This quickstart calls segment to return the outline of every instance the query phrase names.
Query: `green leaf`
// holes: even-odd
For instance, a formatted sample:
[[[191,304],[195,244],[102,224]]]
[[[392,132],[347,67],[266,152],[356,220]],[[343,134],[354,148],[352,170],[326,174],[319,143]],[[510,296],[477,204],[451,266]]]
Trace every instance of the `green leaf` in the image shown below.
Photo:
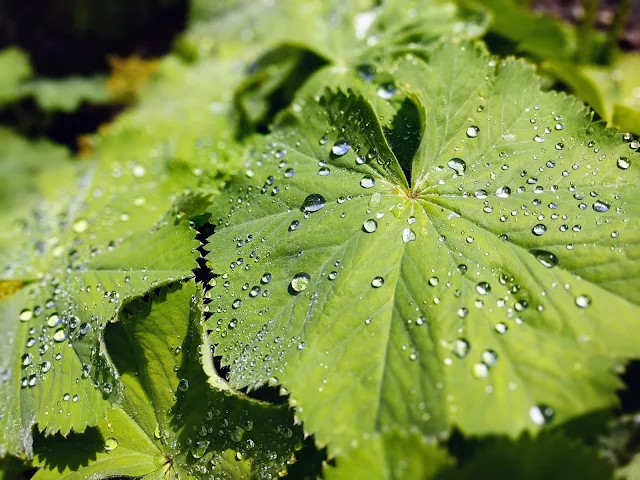
[[[59,80],[46,79],[44,78],[31,80],[23,85],[20,90],[23,95],[32,95],[37,103],[43,110],[50,111],[54,110],[66,112],[71,112],[77,109],[82,102],[97,103],[107,103],[109,99],[105,86],[105,77],[95,76],[97,77],[71,77]]]
[[[23,81],[31,75],[32,71],[28,56],[22,50],[12,47],[0,51],[0,70],[3,74],[0,80],[0,105],[10,102],[20,97],[20,86]]]
[[[300,102],[247,157],[245,175],[237,177],[212,207],[217,232],[210,238],[208,262],[222,277],[212,291],[211,340],[225,365],[230,365],[230,385],[256,387],[273,377],[287,388],[305,426],[335,456],[345,452],[353,439],[390,428],[415,429],[427,435],[448,431],[453,424],[470,434],[501,432],[513,435],[614,404],[620,381],[611,370],[621,359],[637,356],[640,307],[640,205],[634,192],[639,179],[637,156],[616,132],[591,121],[588,109],[565,95],[541,92],[530,66],[517,60],[495,61],[469,45],[445,44],[434,52],[428,65],[416,59],[400,62],[394,74],[418,108],[421,136],[415,158],[404,157],[412,148],[392,150],[387,139],[412,128],[401,128],[403,121],[416,123],[410,110],[390,125],[379,125],[376,112],[360,97],[329,92],[319,101]]]
[[[518,51],[528,52],[544,59],[570,59],[576,54],[577,46],[577,36],[575,28],[549,14],[542,14],[538,12],[533,12],[528,5],[521,5],[515,0],[484,0],[480,3],[490,10],[492,14],[490,30],[516,43]]]
[[[626,53],[617,55],[611,65],[605,66],[589,65],[575,66],[563,64],[545,64],[544,67],[569,86],[579,98],[590,104],[602,118],[611,125],[632,133],[640,134],[640,97],[637,92],[640,87],[640,53]]]
[[[197,242],[186,220],[180,221],[164,213],[171,206],[171,196],[180,185],[161,162],[147,163],[91,162],[77,182],[54,175],[44,180],[57,182],[68,191],[65,196],[43,199],[30,206],[29,215],[7,229],[15,234],[4,239],[0,270],[0,280],[23,286],[15,294],[0,298],[0,322],[7,338],[7,346],[0,353],[0,390],[3,415],[0,419],[0,453],[31,453],[31,427],[35,424],[48,433],[60,432],[65,436],[70,430],[83,431],[87,425],[95,425],[116,392],[114,373],[102,347],[102,331],[107,322],[111,321],[124,301],[141,295],[150,288],[190,276],[195,264]],[[72,401],[62,401],[68,394]]]
[[[195,50],[204,55],[209,49],[217,55],[247,61],[250,74],[236,93],[237,102],[250,127],[257,125],[267,117],[267,112],[289,102],[295,91],[324,62],[337,67],[339,77],[349,76],[355,84],[357,76],[375,81],[381,96],[391,95],[395,87],[385,73],[385,68],[396,58],[408,53],[425,56],[441,41],[448,38],[466,39],[480,37],[489,23],[485,10],[471,5],[463,6],[447,1],[420,2],[409,0],[387,0],[380,4],[367,0],[355,2],[325,1],[300,2],[288,0],[275,3],[265,1],[251,4],[250,8],[241,2],[222,15],[214,16],[208,21],[200,19],[201,13],[194,14],[196,19],[182,46],[187,51]],[[237,31],[245,32],[246,41],[239,45]],[[195,13],[207,10],[196,5]]]
[[[83,479],[98,473],[101,477],[121,475],[132,476],[150,475],[148,478],[203,477],[212,472],[224,478],[269,478],[286,468],[286,463],[301,438],[300,427],[293,427],[293,417],[286,406],[274,406],[210,387],[199,361],[202,332],[200,325],[200,304],[195,283],[191,281],[183,285],[175,284],[150,295],[149,302],[137,301],[124,308],[122,323],[110,325],[105,334],[106,346],[120,374],[125,389],[121,406],[110,410],[106,419],[100,422],[94,436],[76,434],[72,438],[79,443],[89,437],[88,447],[75,449],[70,442],[44,442],[42,449],[36,444],[39,463],[45,467],[37,473],[36,479],[54,478]],[[79,459],[72,464],[68,462],[60,474],[60,461],[69,457],[64,450],[75,451]]]
[[[436,478],[438,474],[452,466],[453,460],[445,451],[433,443],[428,443],[417,434],[392,432],[383,434],[377,433],[362,439],[357,446],[341,457],[336,458],[336,467],[325,467],[324,476],[329,480],[354,479],[397,479],[412,478],[426,480]]]
[[[575,441],[551,434],[544,434],[535,439],[525,435],[516,441],[504,439],[487,440],[486,445],[478,449],[473,456],[456,470],[450,470],[437,478],[444,480],[458,480],[482,478],[516,478],[526,480],[576,478],[598,480],[613,478],[612,466],[606,461],[598,456],[596,452]]]

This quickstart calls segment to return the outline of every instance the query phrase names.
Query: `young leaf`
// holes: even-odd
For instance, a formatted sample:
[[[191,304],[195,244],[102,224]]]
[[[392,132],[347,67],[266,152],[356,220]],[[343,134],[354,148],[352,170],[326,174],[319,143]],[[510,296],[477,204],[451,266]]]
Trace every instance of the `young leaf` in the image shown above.
[[[417,428],[426,435],[446,431],[453,423],[468,433],[502,432],[513,434],[613,404],[620,382],[610,369],[623,357],[637,356],[640,308],[640,204],[633,192],[639,179],[636,155],[616,132],[591,121],[588,109],[564,95],[541,92],[529,65],[517,60],[498,63],[469,45],[445,44],[434,52],[428,65],[417,60],[400,62],[395,75],[418,105],[422,137],[414,159],[393,153],[372,108],[358,96],[328,93],[319,102],[309,101],[284,118],[247,160],[246,175],[235,180],[212,208],[218,227],[210,240],[208,262],[222,277],[212,291],[210,328],[220,330],[210,338],[230,371],[231,385],[256,387],[274,376],[289,390],[306,428],[335,455],[346,450],[351,440],[387,428]],[[392,121],[396,131],[403,121],[416,122],[413,115]],[[606,321],[615,311],[615,322]]]
[[[105,333],[106,345],[124,383],[124,397],[120,406],[109,411],[106,419],[99,424],[96,447],[80,449],[80,455],[95,452],[80,462],[80,468],[65,467],[60,477],[59,464],[65,456],[60,454],[71,446],[63,441],[47,447],[46,439],[41,449],[36,445],[38,462],[45,467],[37,473],[36,479],[54,478],[83,479],[99,472],[102,477],[120,475],[134,476],[157,475],[162,478],[205,477],[210,473],[227,478],[271,478],[284,469],[301,437],[300,427],[293,427],[293,417],[285,406],[274,406],[210,387],[198,359],[202,333],[200,325],[200,307],[195,282],[191,281],[183,285],[175,284],[150,295],[149,303],[142,301],[134,302],[124,309],[122,322],[108,327]],[[77,442],[87,435],[74,435]]]
[[[324,476],[329,480],[392,479],[412,478],[425,480],[437,478],[440,473],[447,470],[454,463],[452,458],[446,452],[434,443],[426,443],[420,435],[396,432],[390,432],[383,434],[377,433],[358,442],[358,446],[354,448],[342,457],[336,458],[336,467],[325,467]]]

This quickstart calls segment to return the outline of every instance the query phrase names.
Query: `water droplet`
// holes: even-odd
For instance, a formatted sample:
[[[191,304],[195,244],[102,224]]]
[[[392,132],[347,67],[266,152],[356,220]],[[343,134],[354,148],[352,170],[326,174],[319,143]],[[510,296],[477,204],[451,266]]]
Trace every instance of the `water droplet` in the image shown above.
[[[290,285],[294,292],[299,293],[305,290],[309,285],[311,280],[311,276],[305,272],[300,272],[295,275],[291,281]]]
[[[356,67],[356,69],[359,77],[366,81],[372,81],[375,75],[375,67],[370,64],[362,64]]]
[[[23,355],[22,354],[21,360],[22,366],[27,366],[31,365],[33,359],[32,354],[28,353]]]
[[[387,100],[392,98],[396,91],[395,86],[391,83],[387,83],[378,88],[377,93],[377,94],[380,98],[385,99]]]
[[[306,197],[301,207],[301,210],[306,213],[311,213],[316,212],[323,208],[326,204],[325,198],[319,194],[311,194]]]
[[[62,342],[66,340],[68,336],[64,329],[61,328],[56,331],[53,336],[54,341],[58,342]]]
[[[488,349],[483,352],[481,356],[484,364],[490,367],[496,364],[498,359],[498,356],[496,352],[492,350]]]
[[[232,307],[233,309],[237,309],[241,307],[242,305],[242,300],[238,298],[236,298],[232,303]]]
[[[298,350],[302,350],[306,347],[306,343],[303,341],[299,343],[297,347]]]
[[[485,378],[488,376],[489,372],[489,368],[483,363],[477,363],[473,365],[472,369],[472,373],[475,378],[480,379]]]
[[[206,452],[208,447],[210,443],[209,441],[197,441],[195,444],[194,448],[191,449],[191,453],[192,455],[195,459],[199,459],[203,457]]]
[[[438,277],[434,276],[433,276],[428,279],[428,283],[429,285],[434,287],[438,285],[439,284],[439,280]]]
[[[119,444],[117,439],[114,437],[110,437],[105,440],[104,447],[105,451],[111,451],[117,448]]]
[[[360,180],[360,185],[364,188],[372,188],[375,184],[375,180],[373,177],[369,176],[365,176]]]
[[[478,136],[480,128],[476,126],[471,126],[467,128],[466,133],[467,137],[472,138],[474,138]]]
[[[53,328],[60,324],[62,321],[58,314],[57,313],[53,313],[48,316],[47,321],[47,325],[51,328]]]
[[[371,283],[372,287],[377,288],[383,287],[384,281],[383,277],[378,276],[374,278]]]
[[[511,191],[510,187],[506,186],[501,186],[503,187],[499,187],[496,191],[496,196],[500,198],[507,198],[511,195]]]
[[[272,280],[272,274],[267,272],[263,274],[260,281],[261,283],[266,285],[267,284]]]
[[[378,226],[376,220],[372,219],[367,219],[363,224],[363,230],[368,233],[372,233],[376,231]]]
[[[295,171],[293,168],[289,168],[285,170],[284,174],[285,178],[290,178],[294,176],[295,175]]]
[[[532,229],[532,233],[537,236],[540,236],[545,234],[547,230],[547,227],[543,224],[536,224]]]
[[[489,293],[491,290],[491,286],[488,282],[482,281],[477,284],[475,288],[477,293],[481,295],[485,295]]]
[[[177,387],[179,391],[184,392],[188,391],[189,387],[189,382],[187,379],[183,378],[181,379],[180,379]]]
[[[404,243],[408,243],[416,240],[416,235],[414,231],[409,228],[405,228],[402,233],[402,239]]]
[[[534,248],[528,252],[535,257],[541,264],[548,268],[552,268],[558,265],[558,258],[552,253],[545,250],[541,250]]]
[[[541,426],[550,423],[553,418],[555,412],[551,407],[544,405],[538,405],[530,408],[529,414],[530,418],[534,424]]]
[[[453,170],[458,175],[464,175],[466,170],[466,164],[462,159],[458,158],[452,158],[447,162],[447,166]]]
[[[29,309],[24,309],[20,312],[19,317],[19,319],[22,321],[28,321],[33,318],[33,311]]]
[[[330,169],[327,167],[323,167],[318,170],[318,175],[321,176],[328,176],[330,173]]]
[[[83,219],[77,219],[72,226],[72,230],[76,233],[81,233],[85,232],[88,228],[89,225],[87,221]]]
[[[328,278],[328,279],[333,281],[334,280],[337,278],[339,272],[333,271],[329,273]]]
[[[620,157],[617,161],[617,165],[619,169],[625,170],[629,168],[631,163],[627,157]]]
[[[586,295],[581,295],[577,297],[576,296],[575,302],[578,307],[585,309],[589,307],[590,307],[592,301],[590,296]]]
[[[341,139],[336,142],[332,148],[332,153],[337,156],[341,156],[345,155],[351,148],[351,146],[346,140],[342,139]]]
[[[260,287],[258,286],[253,286],[249,293],[249,296],[254,298],[258,296],[261,292],[262,291]]]
[[[611,207],[606,203],[598,200],[594,202],[592,206],[593,210],[600,213],[604,213],[608,211]]]
[[[459,338],[454,341],[453,346],[453,353],[459,358],[465,358],[470,350],[470,345],[468,341],[462,338]]]
[[[300,226],[300,221],[296,220],[293,220],[289,226],[288,229],[289,231],[293,231],[297,230]]]

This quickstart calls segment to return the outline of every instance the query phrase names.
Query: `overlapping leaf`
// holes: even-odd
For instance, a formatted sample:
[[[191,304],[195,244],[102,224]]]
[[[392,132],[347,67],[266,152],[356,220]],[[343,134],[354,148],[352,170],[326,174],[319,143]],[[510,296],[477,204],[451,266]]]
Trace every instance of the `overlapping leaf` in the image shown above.
[[[437,478],[440,473],[445,471],[453,465],[453,459],[442,449],[432,442],[428,443],[417,434],[411,434],[395,432],[391,432],[383,434],[375,434],[362,439],[344,458],[337,458],[335,467],[325,467],[325,477],[329,480],[337,480],[344,479],[353,480],[378,479],[382,480],[410,478],[427,480]]]
[[[469,433],[503,432],[512,434],[615,403],[619,381],[611,371],[620,359],[640,354],[636,340],[640,310],[640,205],[632,192],[639,179],[634,150],[616,132],[590,120],[589,110],[567,96],[541,92],[529,65],[513,60],[498,63],[469,46],[444,45],[434,52],[429,65],[414,59],[401,62],[394,71],[397,81],[416,102],[418,113],[399,117],[385,133],[370,105],[356,96],[329,92],[319,101],[298,102],[298,110],[282,118],[275,130],[247,159],[246,175],[236,179],[212,209],[218,227],[211,239],[209,263],[222,277],[212,291],[212,341],[228,366],[232,385],[255,387],[274,377],[288,389],[306,427],[335,454],[345,451],[352,439],[393,427],[415,428],[427,435],[448,430],[453,423]]]
[[[93,476],[144,476],[152,478],[273,478],[284,470],[301,438],[300,427],[293,427],[293,416],[286,406],[277,407],[210,387],[200,364],[198,350],[201,340],[199,295],[195,283],[191,281],[183,285],[176,284],[151,295],[149,303],[138,301],[125,308],[123,322],[109,327],[105,335],[106,346],[121,376],[125,389],[121,405],[108,411],[106,418],[100,422],[97,430],[83,435],[72,435],[70,441],[47,439],[36,445],[37,459],[42,468],[34,478],[84,479]],[[84,446],[68,456],[62,453],[84,441]]]

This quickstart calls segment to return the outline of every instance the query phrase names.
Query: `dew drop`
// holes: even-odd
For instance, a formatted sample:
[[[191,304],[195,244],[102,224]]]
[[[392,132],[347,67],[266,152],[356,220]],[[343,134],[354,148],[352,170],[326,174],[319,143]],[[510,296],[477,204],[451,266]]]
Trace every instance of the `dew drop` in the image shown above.
[[[466,133],[467,137],[472,138],[474,138],[478,136],[480,128],[476,126],[471,126],[467,128]]]
[[[459,338],[454,341],[453,346],[453,353],[459,358],[465,358],[470,350],[470,345],[468,341],[462,338]]]
[[[557,256],[550,252],[544,250],[538,249],[532,249],[528,251],[543,265],[548,268],[552,268],[558,265],[558,260]]]
[[[489,368],[483,363],[477,363],[473,365],[472,369],[472,373],[475,378],[480,379],[485,378],[488,376],[489,372]]]
[[[466,168],[466,163],[461,159],[456,157],[451,159],[447,162],[447,166],[453,170],[456,174],[461,176],[465,174]]]
[[[530,418],[534,424],[541,426],[550,423],[553,418],[555,412],[551,407],[544,405],[538,405],[530,408],[529,414]]]
[[[301,207],[301,211],[307,213],[311,213],[316,212],[323,208],[326,204],[325,198],[319,194],[311,194],[306,197]]]
[[[76,233],[81,233],[85,232],[88,228],[89,224],[88,224],[87,220],[81,219],[79,219],[74,222],[72,226],[72,230]]]
[[[537,236],[541,236],[545,234],[547,230],[547,227],[543,224],[536,224],[532,229],[532,233]]]
[[[266,285],[267,284],[272,280],[272,274],[268,272],[267,272],[263,274],[260,281],[261,283]]]
[[[298,220],[293,220],[289,226],[288,229],[289,231],[293,231],[297,230],[300,226],[300,221]]]
[[[477,293],[481,295],[485,295],[489,293],[491,290],[491,285],[487,282],[482,281],[478,283],[475,288]]]
[[[383,287],[384,281],[383,277],[378,276],[374,278],[371,283],[372,287],[377,288]]]
[[[68,336],[64,329],[61,328],[56,331],[53,336],[54,341],[58,342],[58,343],[62,342],[66,340]]]
[[[603,213],[607,212],[610,208],[610,206],[606,203],[599,200],[598,200],[593,203],[592,207],[594,211],[601,213]]]
[[[298,272],[292,279],[290,284],[291,288],[294,292],[299,293],[305,290],[309,285],[311,280],[311,276],[305,272]]]
[[[337,156],[341,156],[345,155],[351,148],[351,146],[346,140],[342,139],[341,139],[336,142],[332,148],[332,153]]]
[[[364,188],[372,188],[375,184],[375,180],[373,177],[369,176],[365,176],[360,180],[360,185]]]
[[[581,295],[577,297],[576,296],[575,302],[578,307],[585,309],[589,307],[590,307],[592,300],[590,299],[592,298],[587,295]]]
[[[415,232],[411,229],[409,228],[405,228],[402,233],[402,239],[404,243],[408,243],[416,240],[416,236]]]
[[[626,170],[629,168],[631,163],[627,157],[620,157],[617,161],[617,166],[619,169]]]
[[[368,233],[372,233],[376,231],[378,227],[376,220],[372,219],[367,219],[363,224],[363,230]]]
[[[496,191],[496,196],[500,198],[507,198],[511,195],[511,191],[510,187],[506,186],[501,186],[503,187],[499,187]]]
[[[20,321],[26,322],[33,318],[33,311],[29,309],[24,309],[20,312],[19,317]]]
[[[117,439],[114,437],[110,437],[105,440],[104,447],[105,451],[111,451],[117,448],[119,444]]]

